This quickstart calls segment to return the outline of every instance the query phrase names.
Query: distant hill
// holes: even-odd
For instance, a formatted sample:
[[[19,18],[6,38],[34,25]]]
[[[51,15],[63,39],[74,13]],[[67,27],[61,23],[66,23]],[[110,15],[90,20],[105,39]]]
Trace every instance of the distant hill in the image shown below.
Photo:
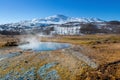
[[[61,28],[62,26],[62,28],[67,26],[68,27],[73,27],[77,26],[80,27],[80,31],[79,32],[84,34],[99,33],[118,33],[116,34],[120,33],[120,22],[118,21],[107,21],[97,18],[78,18],[70,17],[63,15],[53,15],[55,16],[51,16],[41,19],[42,18],[38,19],[34,19],[30,20],[22,21],[15,23],[4,24],[0,25],[0,34],[8,34],[6,33],[10,34],[14,33],[15,34],[22,34],[32,32],[32,33],[36,33],[43,32],[48,34],[51,32],[49,31],[54,31],[57,27]],[[66,31],[65,33],[67,34],[69,32],[70,33],[69,29],[67,33]],[[55,34],[57,33],[58,35],[58,32],[55,32]],[[64,34],[63,32],[62,34]],[[77,34],[79,34],[78,32]]]

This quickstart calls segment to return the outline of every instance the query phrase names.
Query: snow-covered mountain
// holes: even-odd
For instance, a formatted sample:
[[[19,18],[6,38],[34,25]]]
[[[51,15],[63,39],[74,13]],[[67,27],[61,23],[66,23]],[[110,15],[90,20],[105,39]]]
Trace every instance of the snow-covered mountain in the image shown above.
[[[103,22],[105,21],[97,18],[78,18],[70,17],[62,15],[53,15],[55,16],[50,16],[45,18],[41,18],[35,19],[30,20],[22,21],[15,23],[6,24],[7,26],[12,27],[21,27],[25,26],[30,27],[36,27],[43,26],[47,26],[51,24],[63,24],[69,22],[80,22],[84,23],[95,22]]]
[[[0,25],[0,31],[3,31],[3,33],[5,33],[4,31],[15,32],[19,32],[22,33],[30,31],[32,32],[33,29],[35,32],[38,32],[42,30],[42,31],[46,30],[50,31],[52,28],[50,27],[54,27],[58,25],[61,26],[59,25],[64,25],[64,24],[68,26],[69,24],[69,26],[73,26],[80,25],[82,22],[82,24],[85,23],[91,23],[89,22],[100,23],[105,21],[97,18],[78,18],[70,17],[62,15],[53,15],[55,16],[50,16],[45,18],[41,18],[29,20],[22,21],[15,23],[4,24]]]
[[[92,22],[103,22],[105,21],[97,18],[78,18],[70,17],[62,15],[53,15],[55,16],[50,16],[43,19],[34,19],[29,22],[34,23],[42,23],[46,24],[44,23],[49,24],[61,24],[69,22],[83,22],[87,23]]]
[[[39,33],[41,32],[47,34],[53,33],[54,34],[66,34],[64,35],[71,34],[78,34],[76,35],[83,33],[120,33],[119,30],[120,32],[120,22],[118,21],[111,21],[113,22],[106,21],[96,18],[78,18],[70,17],[62,15],[53,15],[55,16],[51,16],[44,18],[33,19],[31,20],[21,21],[16,23],[12,23],[0,25],[0,34],[19,34],[23,33],[21,34],[32,33]],[[87,30],[82,32],[82,30],[81,28],[83,28],[83,30]]]

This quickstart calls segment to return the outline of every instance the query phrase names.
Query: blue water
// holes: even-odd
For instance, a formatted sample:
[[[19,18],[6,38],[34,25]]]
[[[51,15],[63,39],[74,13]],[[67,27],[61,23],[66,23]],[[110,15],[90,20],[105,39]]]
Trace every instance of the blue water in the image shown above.
[[[70,44],[65,43],[61,43],[49,42],[41,42],[37,44],[25,44],[18,47],[21,48],[23,50],[30,50],[28,49],[35,51],[49,51],[62,49],[70,47]]]

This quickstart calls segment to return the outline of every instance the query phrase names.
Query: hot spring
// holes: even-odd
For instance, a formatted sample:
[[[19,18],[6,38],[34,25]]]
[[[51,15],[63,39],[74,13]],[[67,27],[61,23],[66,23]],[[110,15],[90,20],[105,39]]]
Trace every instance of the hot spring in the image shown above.
[[[36,45],[34,41],[33,43],[24,44],[19,46],[19,48],[23,50],[27,50],[40,51],[49,51],[62,49],[70,47],[70,44],[64,43],[48,42],[39,42],[38,44],[38,41]]]

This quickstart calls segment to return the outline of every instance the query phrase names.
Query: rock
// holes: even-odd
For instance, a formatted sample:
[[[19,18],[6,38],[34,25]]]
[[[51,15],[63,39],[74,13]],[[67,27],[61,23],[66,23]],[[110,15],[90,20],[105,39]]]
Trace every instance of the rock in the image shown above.
[[[38,71],[39,76],[44,80],[58,80],[59,79],[59,75],[58,75],[56,70],[53,70],[49,72],[47,72],[50,68],[55,66],[59,63],[53,62],[51,63],[49,63],[42,66]]]
[[[48,72],[44,80],[60,80],[60,79],[59,75],[58,75],[56,70],[51,70],[53,71]]]
[[[27,71],[23,74],[21,74],[18,72],[12,71],[7,74],[2,78],[0,80],[35,80],[36,79],[35,70],[36,69],[32,68],[31,69]]]

